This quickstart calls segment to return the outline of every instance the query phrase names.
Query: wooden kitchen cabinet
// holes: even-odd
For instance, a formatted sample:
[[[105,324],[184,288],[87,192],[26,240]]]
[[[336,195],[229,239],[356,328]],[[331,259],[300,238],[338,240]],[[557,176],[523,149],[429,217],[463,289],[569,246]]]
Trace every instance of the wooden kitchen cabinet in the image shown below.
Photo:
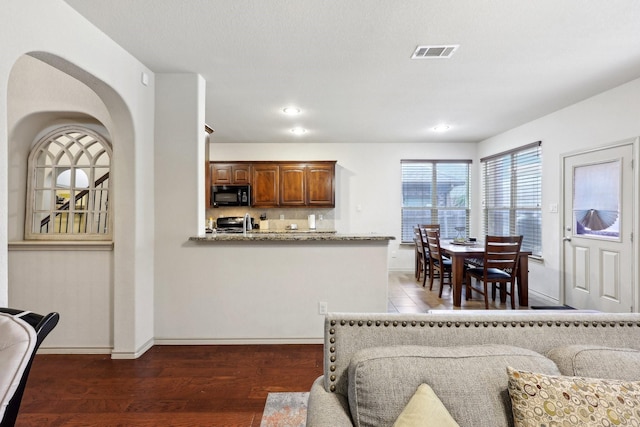
[[[277,207],[279,204],[279,165],[271,163],[254,163],[252,169],[253,174],[252,179],[252,206],[259,207]]]
[[[335,207],[335,161],[312,162],[296,163],[284,163],[280,164],[280,195],[279,199],[281,207],[292,206]]]
[[[211,175],[212,185],[247,185],[251,183],[251,163],[211,163]]]
[[[306,176],[307,164],[282,164],[280,167],[280,177],[279,200],[280,206],[306,206],[307,197],[306,184],[307,179]]]
[[[233,162],[211,162],[211,185],[251,185],[252,206],[265,208],[272,207],[335,207],[335,161],[235,161]]]
[[[306,171],[307,203],[308,206],[324,207],[335,207],[335,162],[315,162],[308,164]]]

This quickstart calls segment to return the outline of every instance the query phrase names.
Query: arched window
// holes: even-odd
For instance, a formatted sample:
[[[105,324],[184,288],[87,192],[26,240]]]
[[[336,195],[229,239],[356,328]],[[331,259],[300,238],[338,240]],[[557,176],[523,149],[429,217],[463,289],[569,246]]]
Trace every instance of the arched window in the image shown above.
[[[101,136],[89,129],[78,126],[65,126],[56,129],[46,135],[36,143],[29,155],[28,164],[29,177],[28,182],[25,239],[30,240],[110,240],[112,236],[111,229],[111,214],[109,204],[109,191],[111,158],[112,154],[110,144]]]

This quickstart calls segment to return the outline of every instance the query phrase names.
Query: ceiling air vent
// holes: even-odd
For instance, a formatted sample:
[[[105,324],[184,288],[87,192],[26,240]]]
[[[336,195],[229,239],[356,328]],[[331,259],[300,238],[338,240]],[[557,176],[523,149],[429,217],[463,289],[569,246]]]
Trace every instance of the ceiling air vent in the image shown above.
[[[412,59],[447,59],[451,57],[459,45],[441,45],[439,46],[417,46],[411,58]]]

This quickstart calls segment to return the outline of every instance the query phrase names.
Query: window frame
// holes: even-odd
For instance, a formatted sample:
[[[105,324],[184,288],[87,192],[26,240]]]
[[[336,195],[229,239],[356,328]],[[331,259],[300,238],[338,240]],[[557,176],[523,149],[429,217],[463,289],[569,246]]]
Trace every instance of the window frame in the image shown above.
[[[445,212],[464,211],[465,218],[464,223],[465,230],[463,233],[464,237],[468,237],[470,223],[471,209],[471,193],[470,189],[471,179],[471,166],[473,161],[469,159],[401,159],[401,195],[402,199],[401,210],[401,228],[400,232],[401,238],[401,243],[413,243],[413,227],[418,225],[419,220],[414,224],[405,224],[405,210],[417,210],[430,211],[429,217],[438,219],[429,223],[441,223],[441,213]],[[430,191],[430,196],[428,205],[422,206],[409,206],[405,205],[406,196],[405,189],[405,184],[410,181],[405,181],[405,165],[411,165],[422,164],[431,167],[430,189],[438,189],[438,165],[452,164],[463,165],[466,167],[466,192],[464,195],[466,202],[464,207],[449,205],[439,205],[438,199],[439,191]],[[458,237],[458,232],[451,228],[445,226],[441,228],[442,239],[452,239]]]
[[[109,201],[113,196],[112,184],[113,180],[113,157],[111,144],[102,136],[93,130],[81,125],[74,124],[56,127],[44,135],[34,144],[29,153],[28,160],[28,166],[25,218],[24,239],[31,241],[111,241],[113,237],[113,210],[112,205]],[[40,191],[44,193],[48,192],[49,198],[56,197],[61,188],[67,188],[73,199],[80,188],[86,188],[86,194],[81,198],[87,200],[87,207],[75,213],[86,214],[85,223],[95,215],[106,215],[106,219],[99,222],[98,227],[105,232],[73,232],[57,233],[52,231],[43,233],[33,231],[33,225],[38,213],[45,213],[46,209],[36,210],[36,192]],[[89,170],[88,178],[89,182],[87,186],[70,188],[61,186],[53,181],[53,176],[59,177],[58,172],[66,169],[72,171],[78,169]],[[79,140],[85,137],[92,138],[91,145],[98,144],[96,149],[92,153],[83,143],[81,148],[73,147],[83,153],[77,154],[71,153],[69,147],[79,145]],[[64,147],[59,150],[66,153],[57,157],[68,159],[68,163],[57,163],[56,158],[49,149],[50,145],[54,143]],[[78,138],[68,136],[69,140],[76,141],[68,146],[60,143],[55,138],[76,133],[81,134]],[[45,156],[52,159],[51,164],[43,165],[38,165],[38,156]],[[49,174],[44,177],[40,176],[40,181],[47,181],[47,184],[39,183],[39,171],[50,169]],[[59,210],[50,205],[49,210],[49,217]],[[106,187],[96,187],[100,180],[108,182]],[[95,199],[99,195],[105,200],[98,205]],[[78,163],[79,159],[90,159],[89,164]],[[75,204],[73,209],[69,206],[67,216],[75,212]],[[104,156],[109,160],[105,163],[97,161]],[[78,175],[72,173],[73,177],[70,182],[73,183]],[[95,177],[96,173],[100,173],[100,177]]]
[[[508,224],[501,224],[507,226],[509,235],[524,235],[522,250],[532,252],[532,256],[542,258],[542,141],[532,143],[480,159],[482,174],[482,189],[483,235],[496,234],[488,231],[497,227],[490,221],[497,216],[491,213],[508,212]],[[537,224],[523,226],[525,232],[520,232],[518,222],[518,214],[528,213],[539,219]],[[509,187],[502,192],[497,191],[497,175],[509,176]],[[487,200],[503,200],[510,199],[508,205],[492,205]],[[500,167],[499,162],[507,164],[509,166]],[[519,202],[519,198],[523,199],[529,203]],[[538,161],[534,164],[530,161],[534,158]],[[525,169],[526,165],[529,170]]]

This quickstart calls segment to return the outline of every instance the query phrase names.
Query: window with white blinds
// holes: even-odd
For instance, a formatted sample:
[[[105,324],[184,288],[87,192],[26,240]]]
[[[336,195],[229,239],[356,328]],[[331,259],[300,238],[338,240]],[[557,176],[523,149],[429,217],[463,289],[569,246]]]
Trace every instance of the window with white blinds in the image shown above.
[[[481,159],[483,175],[483,191],[484,235],[523,235],[522,251],[531,251],[534,256],[542,256],[541,235],[541,174],[542,170],[541,147],[541,142],[536,142],[513,150]]]
[[[440,224],[441,235],[443,239],[453,239],[459,235],[466,237],[468,233],[470,207],[469,194],[469,177],[471,160],[401,160],[402,176],[402,215],[401,230],[402,242],[413,242],[413,228],[419,224],[429,224],[436,223]]]

